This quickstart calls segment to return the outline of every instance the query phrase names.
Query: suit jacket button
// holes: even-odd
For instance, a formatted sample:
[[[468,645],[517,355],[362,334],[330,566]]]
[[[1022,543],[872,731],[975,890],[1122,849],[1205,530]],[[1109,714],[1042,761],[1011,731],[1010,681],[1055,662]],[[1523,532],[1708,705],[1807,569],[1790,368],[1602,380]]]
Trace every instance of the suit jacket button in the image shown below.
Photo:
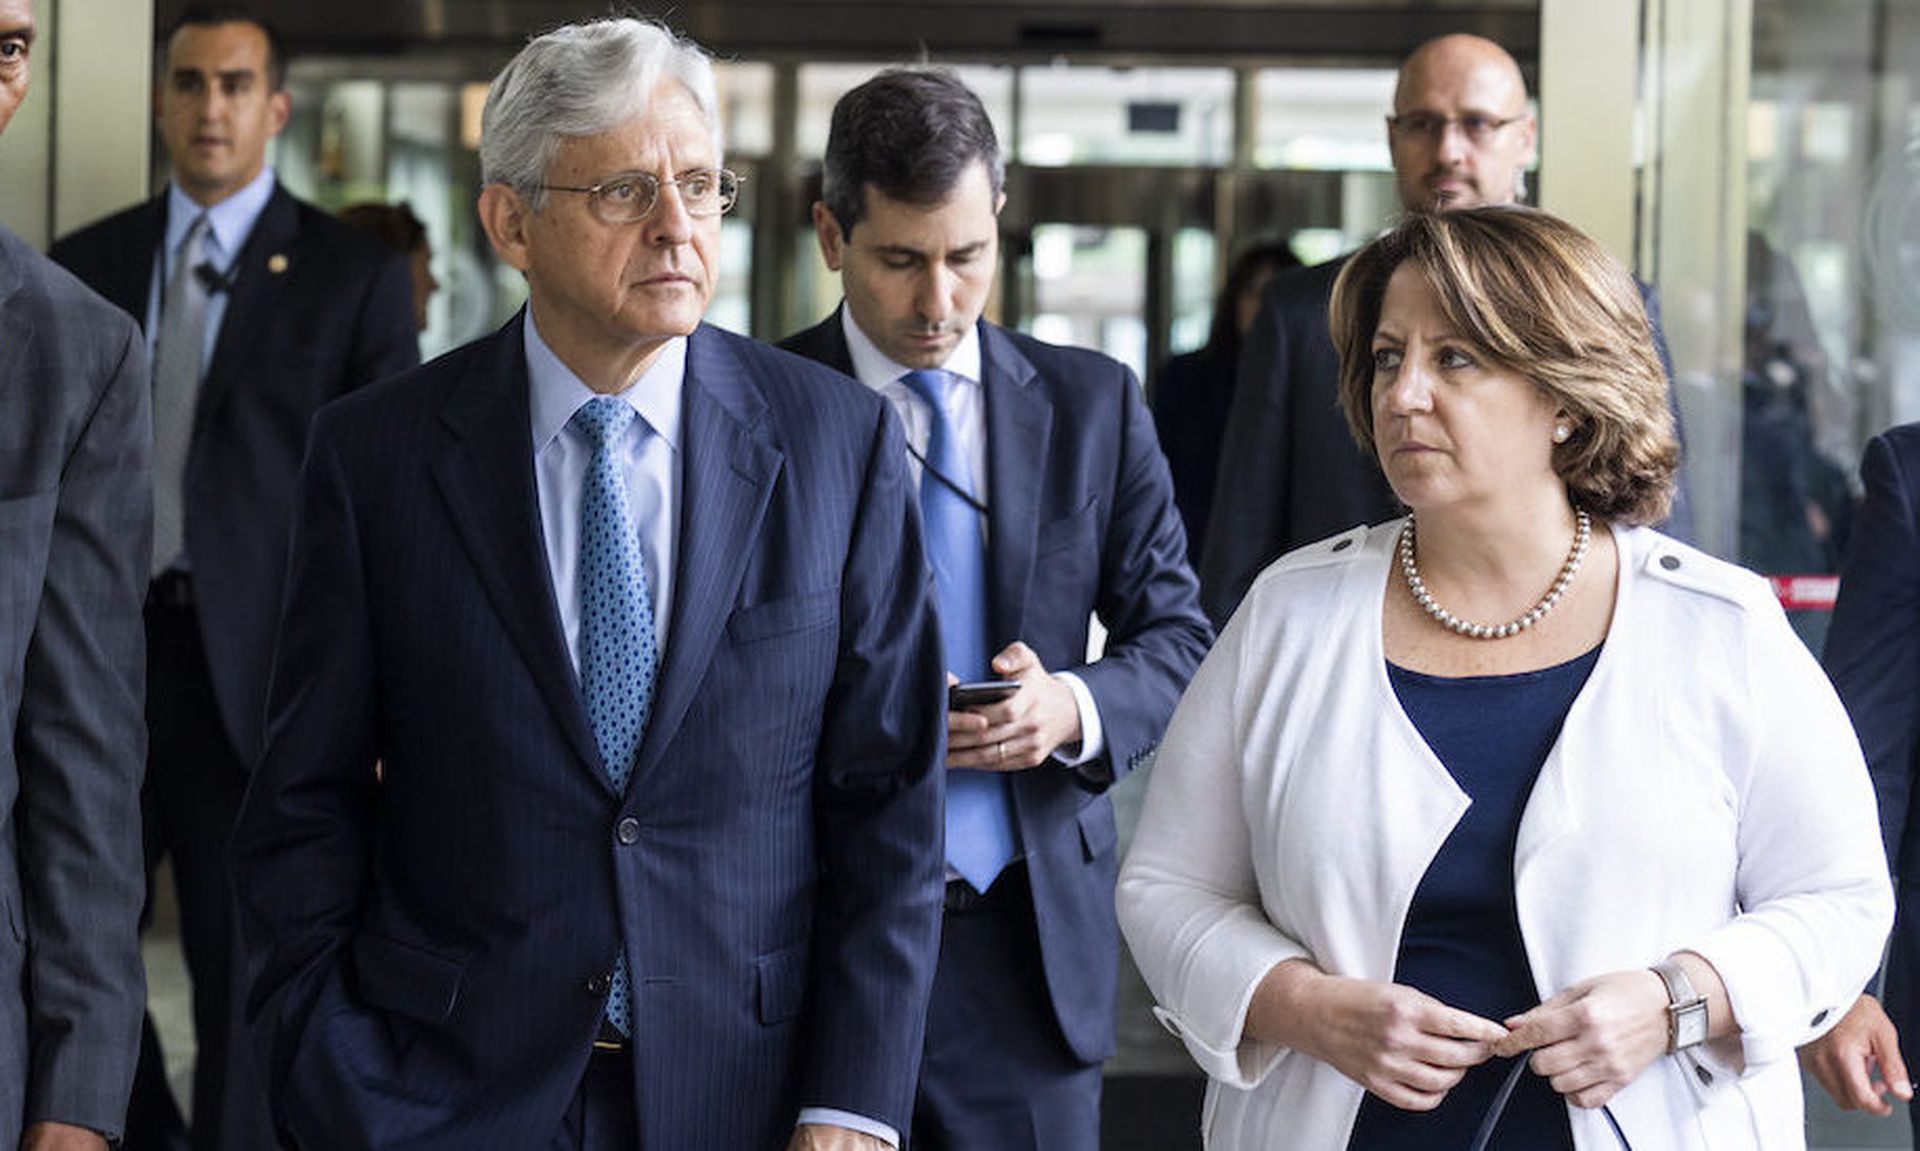
[[[588,994],[596,997],[605,996],[610,989],[611,977],[605,973],[597,973],[590,976],[585,982],[585,990]]]
[[[640,837],[640,825],[637,819],[630,817],[624,817],[616,824],[616,836],[618,843],[624,846],[629,846],[637,842]]]

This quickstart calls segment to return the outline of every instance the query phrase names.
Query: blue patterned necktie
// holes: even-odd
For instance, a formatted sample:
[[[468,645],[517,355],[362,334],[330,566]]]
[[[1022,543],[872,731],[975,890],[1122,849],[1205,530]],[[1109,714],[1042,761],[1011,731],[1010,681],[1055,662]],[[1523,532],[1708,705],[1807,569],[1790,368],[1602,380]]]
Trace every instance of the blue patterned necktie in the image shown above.
[[[652,609],[651,584],[643,558],[616,444],[637,413],[624,399],[601,395],[582,406],[571,419],[594,444],[583,493],[577,578],[581,609],[579,667],[589,720],[607,772],[616,789],[624,793],[650,712],[659,653]],[[623,950],[613,973],[605,1018],[624,1035],[631,1034],[628,968]]]
[[[929,443],[919,494],[927,556],[934,573],[947,668],[964,681],[988,677],[986,555],[979,513],[972,498],[971,469],[947,410],[952,378],[943,370],[916,370],[901,379],[931,407]],[[978,891],[984,892],[1016,854],[1016,837],[1006,776],[993,772],[958,768],[947,773],[946,817],[946,861]]]

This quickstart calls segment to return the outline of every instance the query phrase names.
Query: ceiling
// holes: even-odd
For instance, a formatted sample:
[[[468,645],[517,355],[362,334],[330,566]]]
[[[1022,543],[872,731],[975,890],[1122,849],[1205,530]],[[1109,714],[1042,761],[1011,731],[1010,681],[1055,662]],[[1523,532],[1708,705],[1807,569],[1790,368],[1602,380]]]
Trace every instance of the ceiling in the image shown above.
[[[1111,60],[1204,56],[1215,63],[1231,58],[1395,61],[1424,39],[1449,31],[1472,31],[1495,38],[1528,63],[1537,53],[1540,0],[1154,0],[1054,0],[1038,4],[1019,0],[682,0],[654,11],[669,24],[721,55],[810,58],[1047,58],[1063,55]],[[542,28],[606,13],[610,5],[579,0],[256,0],[255,9],[276,22],[296,54],[390,54],[514,47]],[[156,16],[164,27],[186,0],[158,0]]]

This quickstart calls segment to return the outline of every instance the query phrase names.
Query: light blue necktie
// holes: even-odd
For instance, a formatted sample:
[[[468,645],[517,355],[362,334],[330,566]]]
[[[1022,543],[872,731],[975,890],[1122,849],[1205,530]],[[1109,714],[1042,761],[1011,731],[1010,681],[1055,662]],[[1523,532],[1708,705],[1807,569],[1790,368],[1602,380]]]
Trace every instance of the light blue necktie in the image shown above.
[[[616,789],[624,794],[650,711],[659,652],[652,610],[650,581],[643,558],[616,444],[637,413],[624,399],[601,395],[579,408],[572,420],[594,444],[583,493],[578,571],[580,603],[580,675],[590,723],[607,772]],[[612,975],[605,1018],[624,1035],[631,1033],[628,968],[623,949]]]
[[[979,511],[975,505],[969,464],[946,407],[953,377],[941,370],[916,370],[901,379],[932,408],[929,442],[919,494],[927,556],[934,573],[947,668],[965,681],[989,676],[987,620],[986,555]],[[984,892],[1017,853],[1007,778],[1001,773],[958,768],[948,772],[945,821],[947,862],[978,891]]]

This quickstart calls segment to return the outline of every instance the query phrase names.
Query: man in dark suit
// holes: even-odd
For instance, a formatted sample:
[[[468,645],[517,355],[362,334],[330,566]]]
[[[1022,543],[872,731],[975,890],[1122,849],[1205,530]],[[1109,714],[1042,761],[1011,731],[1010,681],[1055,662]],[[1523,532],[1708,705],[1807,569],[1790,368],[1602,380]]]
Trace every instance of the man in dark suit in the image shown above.
[[[145,998],[136,931],[142,896],[139,798],[144,742],[140,613],[150,543],[148,366],[138,331],[129,320],[5,229],[0,229],[0,485],[0,797],[0,1148],[28,1151],[102,1151],[120,1136]],[[26,93],[36,35],[31,0],[0,0],[0,132]]]
[[[895,1145],[907,1122],[940,921],[941,689],[938,636],[898,430],[884,403],[831,371],[700,323],[717,281],[720,219],[738,190],[720,162],[714,74],[704,53],[655,25],[623,17],[563,27],[533,40],[493,82],[483,117],[481,219],[497,254],[527,277],[530,306],[499,332],[327,409],[314,424],[273,685],[271,735],[235,834],[235,862],[252,982],[249,1009],[267,1059],[282,1138],[310,1149],[671,1148],[677,1151],[861,1151]]]
[[[1114,913],[1115,819],[1105,789],[1147,757],[1212,635],[1199,609],[1165,462],[1132,372],[1098,353],[1043,344],[980,319],[996,267],[1003,170],[992,126],[976,96],[948,72],[892,69],[841,97],[834,111],[814,220],[825,263],[841,275],[845,306],[782,345],[852,375],[891,402],[906,428],[939,596],[948,672],[964,680],[998,677],[1018,684],[1012,698],[948,713],[947,909],[912,1131],[915,1144],[949,1151],[1096,1148],[1101,1062],[1111,1053],[1119,937]],[[1089,619],[1097,613],[1109,632],[1103,657],[1088,661]]]
[[[1889,1096],[1909,1102],[1914,1094],[1898,1037],[1920,1026],[1920,845],[1920,787],[1915,786],[1920,770],[1920,424],[1905,424],[1869,441],[1860,467],[1865,496],[1855,518],[1822,660],[1860,739],[1876,791],[1884,847],[1895,880],[1896,917],[1884,970],[1883,1000],[1866,993],[1832,1030],[1800,1052],[1802,1061],[1842,1107],[1891,1114]],[[1920,1111],[1910,1111],[1916,1137],[1920,1139]]]
[[[172,165],[169,187],[161,195],[62,239],[52,256],[144,325],[154,357],[155,540],[147,618],[149,673],[148,853],[171,857],[195,1012],[194,1148],[256,1151],[270,1138],[258,1087],[247,1088],[248,1065],[233,1062],[231,890],[222,857],[251,765],[262,749],[268,667],[282,591],[297,469],[309,417],[326,400],[417,363],[409,274],[396,256],[286,192],[265,162],[266,147],[288,117],[283,58],[272,30],[234,7],[188,9],[166,39],[156,114]],[[179,1146],[179,1122],[150,1029],[129,1125],[133,1148]]]
[[[1380,522],[1402,513],[1376,462],[1354,443],[1337,401],[1338,361],[1328,333],[1328,301],[1344,257],[1277,276],[1268,286],[1259,316],[1245,338],[1200,569],[1204,607],[1217,627],[1223,625],[1260,571],[1284,552],[1360,524]],[[1419,46],[1402,65],[1387,128],[1400,199],[1409,212],[1517,202],[1524,193],[1525,169],[1535,156],[1536,126],[1519,66],[1501,46],[1475,35],[1446,35]],[[1692,515],[1682,490],[1664,530],[1689,539]],[[1667,358],[1652,290],[1642,287],[1663,364]]]

